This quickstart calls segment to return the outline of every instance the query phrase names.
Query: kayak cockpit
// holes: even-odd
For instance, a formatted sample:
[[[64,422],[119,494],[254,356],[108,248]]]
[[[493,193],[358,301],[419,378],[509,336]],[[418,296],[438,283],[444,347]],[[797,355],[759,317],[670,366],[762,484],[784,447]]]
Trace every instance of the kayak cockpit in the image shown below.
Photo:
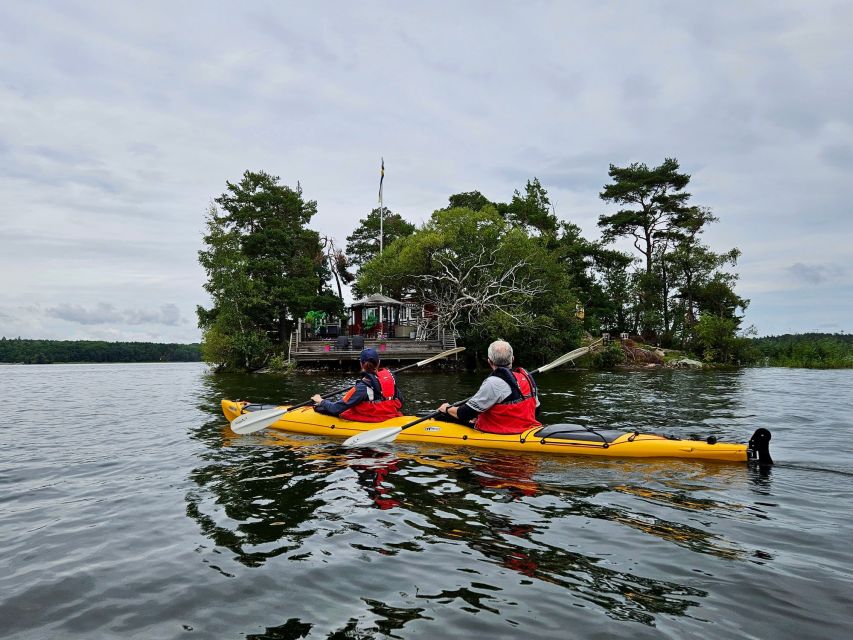
[[[273,409],[277,408],[280,405],[270,404],[254,403],[245,404],[241,409],[245,412],[252,412]]]

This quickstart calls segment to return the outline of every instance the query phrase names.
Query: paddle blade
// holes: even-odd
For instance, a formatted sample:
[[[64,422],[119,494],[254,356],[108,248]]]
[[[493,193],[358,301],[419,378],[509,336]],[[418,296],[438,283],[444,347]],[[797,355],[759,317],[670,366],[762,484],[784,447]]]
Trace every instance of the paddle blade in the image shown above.
[[[413,365],[419,367],[437,360],[441,359],[460,353],[465,350],[465,347],[457,347],[445,351],[436,355],[418,362]]]
[[[279,418],[286,413],[289,409],[281,408],[276,408],[246,413],[239,416],[232,421],[230,427],[235,433],[243,435],[253,433],[261,430],[273,424]]]
[[[393,441],[403,429],[402,427],[389,427],[369,430],[348,438],[343,442],[343,446],[348,447],[356,447],[385,442]]]

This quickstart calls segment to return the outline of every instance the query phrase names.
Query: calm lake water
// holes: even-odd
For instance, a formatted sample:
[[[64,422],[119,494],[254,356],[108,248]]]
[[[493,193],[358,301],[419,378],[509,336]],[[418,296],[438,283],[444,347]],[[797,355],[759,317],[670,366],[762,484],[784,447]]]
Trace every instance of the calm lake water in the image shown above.
[[[0,366],[0,384],[9,407],[0,432],[0,638],[16,638],[491,638],[848,638],[853,630],[853,371],[755,369],[732,372],[550,372],[539,377],[546,419],[745,441],[759,425],[771,429],[775,467],[765,473],[744,464],[607,460],[502,453],[396,443],[365,451],[345,450],[335,441],[267,431],[244,437],[233,436],[218,408],[221,397],[277,402],[306,400],[312,393],[341,386],[344,374],[214,377],[200,364]],[[399,377],[412,413],[465,397],[478,386],[479,376],[465,373],[405,374]]]

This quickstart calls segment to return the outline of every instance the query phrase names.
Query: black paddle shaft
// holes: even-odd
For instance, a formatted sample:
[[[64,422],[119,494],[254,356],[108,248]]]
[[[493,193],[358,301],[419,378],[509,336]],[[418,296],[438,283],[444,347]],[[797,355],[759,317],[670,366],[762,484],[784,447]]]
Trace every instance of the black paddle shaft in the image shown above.
[[[340,388],[322,395],[321,397],[325,399],[344,392],[348,390],[353,385],[348,385],[348,386]],[[390,372],[394,375],[411,368],[421,366],[420,361],[395,370]],[[295,405],[291,405],[288,409],[288,411],[306,406],[312,403],[314,401],[310,399],[309,400]]]
[[[427,420],[434,418],[443,412],[441,412],[437,410],[417,420],[402,426],[401,431],[417,425]],[[467,399],[455,403],[450,406],[454,407],[458,407],[468,401]]]

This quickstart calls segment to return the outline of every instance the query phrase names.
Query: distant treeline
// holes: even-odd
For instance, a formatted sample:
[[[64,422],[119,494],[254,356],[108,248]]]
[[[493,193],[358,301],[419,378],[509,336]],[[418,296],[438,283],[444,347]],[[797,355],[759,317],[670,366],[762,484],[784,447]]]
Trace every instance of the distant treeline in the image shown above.
[[[55,363],[104,363],[127,362],[193,362],[201,360],[200,344],[171,344],[136,342],[76,341],[13,339],[2,337],[0,341],[0,363],[48,364]]]
[[[753,345],[760,355],[759,364],[766,364],[772,366],[815,368],[853,368],[853,335],[845,334],[829,334],[808,333],[757,338],[752,340]]]

